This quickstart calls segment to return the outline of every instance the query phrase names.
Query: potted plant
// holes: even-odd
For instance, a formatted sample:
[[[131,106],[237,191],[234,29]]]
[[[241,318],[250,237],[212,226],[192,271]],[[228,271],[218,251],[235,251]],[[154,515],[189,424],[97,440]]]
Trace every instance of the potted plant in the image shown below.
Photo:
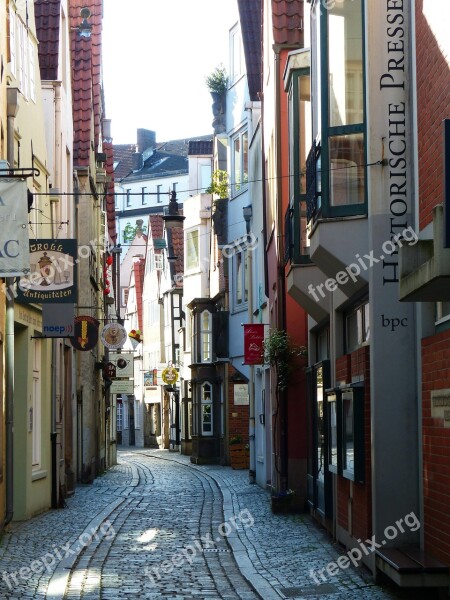
[[[213,94],[223,95],[227,91],[228,83],[228,77],[224,66],[221,64],[216,67],[212,73],[205,78],[206,84],[209,91]]]
[[[293,512],[293,500],[295,495],[295,491],[291,489],[285,490],[287,491],[277,493],[272,490],[271,501],[271,509],[273,513],[278,514],[284,514],[288,513]]]
[[[230,464],[233,469],[249,469],[249,445],[245,443],[241,435],[236,435],[231,437],[229,441],[230,455]]]

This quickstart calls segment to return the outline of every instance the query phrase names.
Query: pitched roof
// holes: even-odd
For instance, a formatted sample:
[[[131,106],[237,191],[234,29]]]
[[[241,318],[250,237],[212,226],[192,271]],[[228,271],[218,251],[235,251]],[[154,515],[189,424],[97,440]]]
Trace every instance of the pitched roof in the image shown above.
[[[250,99],[253,101],[258,101],[259,97],[258,93],[262,91],[262,43],[261,39],[262,17],[262,4],[261,0],[238,0],[238,4],[245,58]]]
[[[176,227],[171,229],[171,235],[172,249],[174,254],[177,258],[174,264],[174,274],[180,277],[174,277],[174,281],[175,287],[182,288],[183,286],[184,260],[184,232],[183,228],[178,228]]]
[[[106,174],[108,179],[106,195],[106,210],[108,233],[111,240],[115,243],[117,239],[115,208],[114,176],[113,159],[113,148],[111,139],[105,139],[103,142],[103,150],[106,154],[107,159],[105,167],[106,167]]]
[[[102,16],[102,0],[69,0],[69,19],[71,31],[72,71],[73,114],[74,128],[74,166],[89,166],[89,161],[92,142],[96,151],[98,147],[101,126],[102,106],[101,79],[101,38]],[[81,21],[80,12],[82,8],[89,8],[91,15],[87,20],[92,26],[92,32],[90,37],[81,37],[76,29]]]
[[[137,144],[119,144],[121,145],[114,144],[113,147],[114,163],[117,163],[114,170],[115,176],[116,181],[120,181],[131,173],[133,169],[133,156],[136,152],[137,148]]]
[[[175,155],[164,152],[160,152],[156,151],[149,157],[145,160],[143,168],[141,170],[132,172],[128,177],[123,178],[123,180],[128,181],[138,180],[143,178],[147,179],[153,177],[159,177],[169,173],[180,172],[188,173],[188,161],[186,157]]]
[[[193,140],[189,141],[188,150],[188,155],[190,156],[195,155],[199,156],[208,155],[213,155],[213,143],[212,138],[208,140]]]
[[[35,12],[35,16],[36,32],[39,43],[38,48],[38,54],[41,80],[58,80],[58,66],[60,27],[60,8],[61,0],[35,0],[34,4]]]
[[[164,231],[162,215],[158,214],[159,215],[150,215],[149,220],[149,233],[152,239],[160,239],[164,237]]]
[[[304,0],[272,0],[272,9],[273,35],[275,44],[285,45],[292,47],[303,47],[304,39]]]

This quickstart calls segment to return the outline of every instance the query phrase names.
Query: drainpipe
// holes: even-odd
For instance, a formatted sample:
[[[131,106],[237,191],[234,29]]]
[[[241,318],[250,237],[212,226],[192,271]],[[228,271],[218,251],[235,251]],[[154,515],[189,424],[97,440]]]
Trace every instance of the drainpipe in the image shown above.
[[[14,406],[14,294],[13,290],[14,282],[14,277],[7,277],[5,281],[6,287],[5,341],[6,345],[5,353],[6,369],[5,373],[6,387],[5,418],[6,430],[5,434],[6,442],[6,479],[5,483],[6,491],[6,497],[5,518],[1,526],[1,530],[12,521],[14,510],[14,492],[13,488],[14,480]],[[14,168],[14,123],[19,107],[19,94],[18,89],[8,87],[7,92],[7,158],[10,168]]]
[[[256,480],[256,458],[255,435],[255,403],[254,366],[250,364],[249,369],[249,443],[250,456],[249,473],[249,483],[254,484]],[[253,324],[253,250],[247,247],[247,257],[248,279],[249,283],[248,290],[248,323]],[[248,222],[246,218],[247,236],[249,236],[250,230],[250,216]]]
[[[57,444],[57,391],[58,343],[57,338],[52,338],[51,355],[51,384],[52,388],[51,397],[51,470],[52,476],[51,505],[54,509],[58,508],[58,467]],[[61,188],[61,137],[62,133],[61,118],[61,88],[58,81],[54,87],[55,119],[55,141],[54,180],[54,186],[50,200],[52,227],[52,235],[54,239],[58,236],[57,224],[60,220],[59,192]]]

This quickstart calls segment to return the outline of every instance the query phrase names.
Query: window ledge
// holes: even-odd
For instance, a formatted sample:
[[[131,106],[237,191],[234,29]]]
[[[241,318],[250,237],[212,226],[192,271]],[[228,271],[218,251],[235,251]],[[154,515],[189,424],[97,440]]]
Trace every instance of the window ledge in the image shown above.
[[[32,472],[32,481],[35,481],[43,479],[47,477],[47,470],[37,470]]]

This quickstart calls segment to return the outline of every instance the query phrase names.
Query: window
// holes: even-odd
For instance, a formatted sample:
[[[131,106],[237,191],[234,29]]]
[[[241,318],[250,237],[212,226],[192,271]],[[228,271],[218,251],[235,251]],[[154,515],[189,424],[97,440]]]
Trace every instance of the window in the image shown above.
[[[161,253],[155,254],[157,253],[153,254],[152,255],[152,270],[164,271],[164,255]]]
[[[161,203],[162,201],[161,192],[162,188],[162,184],[158,184],[160,185],[157,185],[157,203]]]
[[[248,279],[247,256],[247,249],[235,253],[233,257],[233,299],[234,309],[237,310],[245,308],[248,301],[248,286],[249,284]]]
[[[186,232],[186,270],[189,271],[194,270],[199,268],[199,230],[197,229]]]
[[[327,402],[328,410],[328,467],[330,471],[337,473],[339,466],[339,460],[338,437],[340,434],[338,421],[339,411],[337,404],[337,397],[336,393],[328,394]]]
[[[248,131],[243,131],[233,138],[232,143],[232,194],[236,195],[248,186]]]
[[[131,189],[127,189],[126,194],[126,207],[131,207]]]
[[[450,319],[450,302],[446,301],[441,301],[436,303],[435,320],[437,324],[441,323]]]
[[[117,402],[117,417],[116,424],[117,432],[122,432],[123,428],[123,407],[122,402]]]
[[[210,312],[205,310],[200,315],[200,362],[212,362],[212,316]]]
[[[35,339],[33,341],[33,371],[32,394],[32,419],[32,470],[38,470],[41,466],[41,421],[42,417],[41,412],[41,359],[42,347],[41,340]]]
[[[320,41],[316,41],[315,64],[320,65],[321,73],[318,78],[322,83],[329,83],[322,88],[324,100],[323,105],[317,105],[317,109],[315,122],[318,128],[317,137],[321,149],[315,158],[317,164],[321,160],[320,179],[321,191],[311,211],[308,206],[308,218],[315,217],[320,213],[324,218],[361,214],[366,213],[365,132],[364,98],[363,15],[362,0],[353,0],[335,3],[324,11],[317,7],[320,12],[320,29],[315,33],[319,33]]]
[[[369,342],[370,338],[369,304],[367,301],[353,308],[345,314],[345,341],[346,353],[350,353],[365,343]]]
[[[146,198],[146,187],[142,187],[141,190],[141,202],[143,206],[147,205]]]
[[[134,406],[135,424],[135,429],[140,429],[141,427],[141,402],[135,398],[134,402]]]
[[[36,94],[35,71],[35,53],[34,45],[31,39],[29,39],[28,44],[29,66],[29,87],[30,97],[33,102],[36,102]]]
[[[364,438],[364,386],[354,386],[356,387],[342,389],[341,396],[341,428],[342,432],[341,436],[342,444],[341,452],[342,472],[343,476],[354,481],[363,482],[365,467],[364,463],[365,459]]]
[[[242,43],[241,34],[239,26],[236,26],[230,33],[230,84],[233,85],[243,74],[244,63],[243,58],[243,50]]]
[[[16,77],[17,73],[16,48],[16,25],[17,21],[15,12],[11,10],[11,4],[10,6],[10,45],[9,43],[10,49],[10,68],[12,76]]]
[[[202,435],[213,435],[213,417],[212,410],[213,406],[212,401],[212,385],[209,383],[204,383],[201,387],[201,431]]]
[[[306,161],[312,138],[311,115],[310,69],[295,70],[292,76],[289,93],[290,169],[290,185],[289,230],[287,224],[285,235],[289,234],[290,250],[286,260],[291,259],[298,264],[309,257],[309,246],[306,203]]]

